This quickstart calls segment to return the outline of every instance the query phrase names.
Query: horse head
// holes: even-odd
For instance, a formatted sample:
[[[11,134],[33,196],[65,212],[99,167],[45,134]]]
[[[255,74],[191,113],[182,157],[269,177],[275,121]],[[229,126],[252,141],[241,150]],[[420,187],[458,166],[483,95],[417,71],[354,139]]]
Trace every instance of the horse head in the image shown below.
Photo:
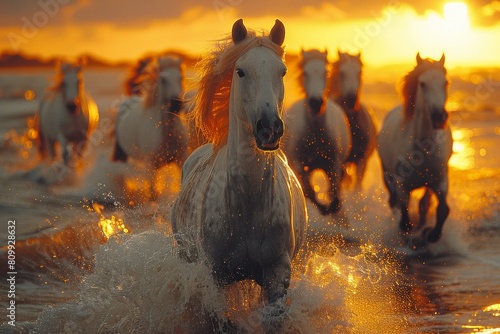
[[[59,68],[59,89],[61,90],[63,97],[65,106],[69,113],[73,114],[79,109],[80,103],[80,95],[83,81],[81,72],[82,66],[81,64],[75,65],[68,63],[62,63]]]
[[[334,68],[332,78],[332,87],[334,87],[336,96],[335,99],[341,106],[348,110],[356,110],[357,108],[359,89],[361,85],[361,79],[362,63],[360,57],[360,53],[353,55],[339,51],[338,49],[338,61],[334,64]]]
[[[284,41],[285,29],[282,21],[276,20],[269,36],[270,43],[256,39],[257,45],[252,47],[249,45],[247,50],[236,60],[232,77],[232,103],[241,103],[241,107],[235,105],[235,109],[244,111],[246,118],[251,123],[252,131],[257,147],[262,150],[273,150],[277,149],[284,130],[282,115],[282,111],[284,95],[284,87],[283,78],[287,69],[283,61],[270,44],[280,47]],[[247,36],[247,31],[241,19],[234,23],[232,31],[232,39],[235,45],[246,42]]]
[[[302,78],[301,76],[302,83],[306,96],[306,101],[308,109],[310,110],[312,114],[318,114],[324,112],[325,100],[325,92],[327,81],[327,72],[328,62],[326,49],[324,52],[317,50],[304,51],[302,48],[301,53],[301,60],[300,64],[302,69]]]
[[[178,57],[166,56],[158,58],[158,96],[159,96],[161,105],[165,105],[168,106],[168,111],[174,113],[178,113],[182,107],[183,85],[183,71],[184,73],[182,58]]]
[[[416,57],[417,63],[416,70],[421,67],[420,74],[417,78],[415,100],[415,106],[423,106],[423,110],[430,114],[430,118],[434,129],[441,129],[445,127],[448,116],[445,106],[447,98],[447,91],[449,83],[446,77],[446,71],[444,67],[445,58],[444,53],[439,61],[435,61],[431,59],[421,59],[419,52]]]

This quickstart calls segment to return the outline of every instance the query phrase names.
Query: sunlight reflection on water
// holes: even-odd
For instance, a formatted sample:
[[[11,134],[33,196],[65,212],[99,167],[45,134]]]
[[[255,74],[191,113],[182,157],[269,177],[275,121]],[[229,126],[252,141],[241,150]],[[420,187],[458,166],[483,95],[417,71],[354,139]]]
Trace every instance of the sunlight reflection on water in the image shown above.
[[[473,135],[473,131],[469,129],[455,129],[452,131],[453,141],[453,153],[450,159],[449,163],[451,167],[460,170],[472,170],[475,166],[475,157],[474,159],[475,149],[470,146],[470,139]]]

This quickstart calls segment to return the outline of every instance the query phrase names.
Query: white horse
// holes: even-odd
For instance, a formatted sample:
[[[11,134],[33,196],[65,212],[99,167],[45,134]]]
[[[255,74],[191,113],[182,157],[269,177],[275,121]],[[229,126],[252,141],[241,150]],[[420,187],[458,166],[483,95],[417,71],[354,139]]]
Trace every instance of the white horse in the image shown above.
[[[329,97],[338,103],[343,109],[349,121],[352,141],[352,147],[346,163],[353,164],[356,166],[356,188],[361,188],[367,162],[368,158],[372,155],[376,147],[377,135],[373,113],[368,107],[360,102],[360,93],[362,70],[362,64],[359,53],[356,55],[352,55],[338,51],[338,60],[333,64],[331,73]]]
[[[425,187],[425,193],[420,201],[419,210],[420,219],[418,227],[423,227],[429,206],[431,191],[435,193],[439,202],[436,213],[436,224],[434,228],[425,229],[423,234],[429,242],[436,242],[441,236],[443,225],[449,213],[449,208],[446,202],[446,198],[448,190],[448,162],[452,152],[452,138],[450,128],[445,125],[448,115],[445,109],[448,85],[444,63],[444,54],[438,62],[428,59],[423,60],[417,53],[417,66],[405,76],[403,87],[404,106],[399,106],[389,112],[385,119],[378,137],[378,150],[382,163],[385,183],[390,193],[390,207],[400,206],[401,212],[400,229],[408,233],[412,227],[408,213],[408,205],[411,191],[420,187]]]
[[[294,103],[285,114],[285,123],[287,130],[285,145],[285,152],[290,161],[290,165],[298,177],[304,190],[305,196],[315,203],[323,215],[334,213],[340,209],[340,183],[344,161],[348,158],[351,147],[350,129],[345,114],[340,106],[326,97],[328,65],[327,52],[317,50],[303,51],[300,63],[301,74],[300,81],[305,92],[306,97]],[[329,205],[325,205],[317,200],[315,192],[310,182],[311,174],[316,169],[324,170],[329,181]]]
[[[148,63],[146,71],[140,78],[141,88],[141,96],[135,95],[120,104],[115,129],[115,147],[112,160],[126,162],[129,156],[136,160],[145,162],[150,174],[151,195],[154,200],[157,194],[154,188],[154,177],[157,170],[168,163],[177,163],[181,169],[186,157],[187,137],[185,128],[178,113],[181,108],[181,100],[183,88],[182,82],[183,76],[182,59],[173,57],[160,57]]]
[[[299,183],[287,163],[285,156],[279,148],[280,138],[283,133],[282,110],[284,91],[283,77],[286,72],[283,45],[285,31],[283,24],[278,19],[268,36],[258,36],[252,31],[247,31],[241,19],[233,23],[232,38],[219,44],[219,48],[201,62],[202,74],[194,112],[199,125],[210,142],[202,146],[192,153],[183,167],[182,187],[172,213],[172,226],[182,250],[181,254],[189,260],[203,259],[212,266],[214,276],[221,286],[245,279],[254,279],[263,289],[271,303],[283,297],[290,283],[292,258],[296,255],[304,240],[307,226],[307,215],[304,197]]]
[[[56,81],[42,100],[37,115],[37,129],[39,134],[38,147],[40,153],[43,159],[50,159],[52,162],[56,157],[56,142],[62,147],[62,157],[66,166],[70,165],[72,157],[71,152],[75,152],[77,157],[81,158],[85,150],[88,138],[91,133],[97,126],[99,119],[99,115],[97,106],[93,99],[85,92],[82,71],[82,66],[79,64],[64,63],[59,65]],[[69,148],[71,143],[72,149]]]

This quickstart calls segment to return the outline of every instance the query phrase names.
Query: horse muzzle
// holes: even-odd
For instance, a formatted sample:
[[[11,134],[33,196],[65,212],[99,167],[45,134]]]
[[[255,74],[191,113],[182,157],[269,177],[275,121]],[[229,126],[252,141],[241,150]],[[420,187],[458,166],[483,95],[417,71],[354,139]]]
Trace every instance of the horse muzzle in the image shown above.
[[[171,98],[169,102],[169,111],[176,114],[180,112],[183,106],[182,99],[178,98]]]
[[[343,98],[342,99],[342,104],[341,102],[342,107],[349,108],[347,109],[353,110],[355,109],[357,100],[357,95],[353,93],[347,95]]]
[[[270,119],[266,118],[262,118],[257,121],[256,126],[254,131],[254,135],[256,140],[257,147],[262,150],[266,151],[270,151],[275,150],[279,148],[279,143],[284,131],[283,121],[279,117],[274,117]]]
[[[319,114],[322,110],[323,104],[324,106],[324,102],[323,98],[313,97],[312,97],[307,100],[307,104],[310,111],[315,115]]]
[[[76,102],[72,101],[71,102],[67,102],[66,104],[66,108],[70,114],[75,114],[76,110],[77,110],[77,106],[78,106]]]
[[[432,122],[434,130],[435,129],[443,129],[446,125],[446,123],[448,118],[448,114],[446,111],[443,111],[439,112],[433,112],[431,115]]]

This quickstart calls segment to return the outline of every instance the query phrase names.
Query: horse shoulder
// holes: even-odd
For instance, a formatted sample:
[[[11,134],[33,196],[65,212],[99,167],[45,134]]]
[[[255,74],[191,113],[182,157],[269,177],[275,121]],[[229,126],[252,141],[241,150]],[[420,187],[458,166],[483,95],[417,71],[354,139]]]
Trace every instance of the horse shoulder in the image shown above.
[[[213,152],[213,148],[212,144],[204,144],[196,149],[186,160],[183,165],[182,170],[182,183],[187,177],[195,168],[201,161],[206,159],[212,156]]]
[[[351,133],[350,129],[349,122],[345,114],[343,109],[335,102],[327,99],[326,111],[326,125],[328,129],[334,136],[336,142],[337,142],[339,151],[342,160],[346,160],[349,155],[351,148],[352,143],[351,138]]]
[[[382,127],[377,138],[377,144],[379,155],[384,166],[390,171],[396,168],[396,164],[398,163],[397,157],[404,152],[409,151],[410,145],[409,141],[404,139],[406,134],[404,123],[403,107],[400,105],[388,112],[384,119]]]
[[[306,204],[301,185],[296,176],[286,162],[286,157],[282,157],[278,155],[277,158],[277,170],[279,174],[278,180],[279,184],[279,192],[285,196],[289,196],[290,200],[289,201],[290,205],[289,207],[290,213],[289,217],[290,219],[288,223],[292,233],[291,238],[291,255],[295,255],[303,243],[304,242],[307,229],[308,220],[307,213]]]
[[[295,159],[296,151],[297,146],[298,148],[298,143],[305,134],[307,127],[305,118],[305,114],[304,99],[301,99],[293,104],[290,108],[285,111],[284,115],[284,119],[285,127],[283,139],[283,149],[285,153],[290,159],[290,163],[300,163]],[[295,168],[301,168],[298,164]]]

